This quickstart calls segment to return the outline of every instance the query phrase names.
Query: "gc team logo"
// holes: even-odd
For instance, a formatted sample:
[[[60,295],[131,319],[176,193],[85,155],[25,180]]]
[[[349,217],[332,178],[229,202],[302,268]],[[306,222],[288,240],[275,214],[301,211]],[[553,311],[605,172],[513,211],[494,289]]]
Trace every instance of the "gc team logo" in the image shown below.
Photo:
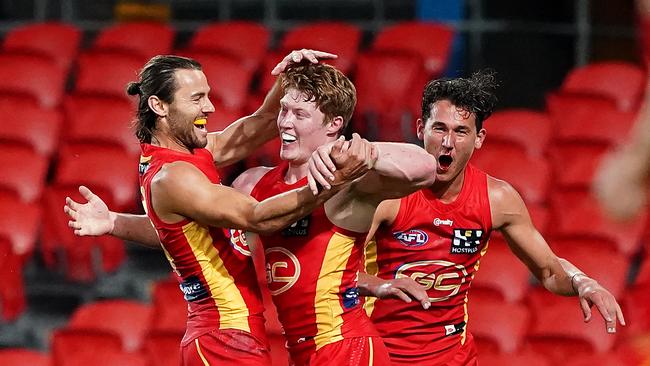
[[[234,229],[229,229],[229,240],[232,247],[236,250],[242,254],[246,256],[251,256],[250,249],[246,241],[245,235],[242,230]]]
[[[265,250],[266,260],[266,272],[268,285],[271,295],[276,296],[290,289],[297,281],[300,276],[301,268],[297,257],[287,249],[280,247],[273,247]]]
[[[401,232],[394,232],[393,235],[399,242],[408,247],[418,247],[423,245],[427,243],[429,238],[427,233],[421,230],[413,229],[407,231]]]
[[[430,302],[437,302],[444,301],[454,296],[459,292],[461,287],[465,282],[468,274],[464,266],[459,264],[443,260],[427,260],[402,264],[395,272],[395,278],[404,278],[409,277],[425,287],[429,295]]]

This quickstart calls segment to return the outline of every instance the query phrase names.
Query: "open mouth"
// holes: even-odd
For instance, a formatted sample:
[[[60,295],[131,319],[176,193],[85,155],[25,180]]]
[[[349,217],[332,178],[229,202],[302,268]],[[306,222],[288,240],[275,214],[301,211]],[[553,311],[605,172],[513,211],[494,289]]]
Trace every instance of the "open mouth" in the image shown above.
[[[444,154],[446,155],[440,155],[438,158],[438,166],[441,170],[446,171],[448,170],[453,161],[453,158],[449,155]]]
[[[200,119],[196,119],[193,123],[195,127],[199,129],[204,130],[206,129],[207,121],[207,119],[205,118],[198,118]]]
[[[288,133],[284,132],[282,132],[281,135],[281,139],[284,144],[289,144],[294,142],[298,139],[296,137]]]

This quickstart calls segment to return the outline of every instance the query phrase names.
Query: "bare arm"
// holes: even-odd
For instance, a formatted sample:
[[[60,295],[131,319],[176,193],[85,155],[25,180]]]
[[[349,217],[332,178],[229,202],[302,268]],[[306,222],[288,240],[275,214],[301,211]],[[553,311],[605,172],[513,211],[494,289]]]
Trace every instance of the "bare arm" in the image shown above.
[[[374,142],[369,144],[373,145],[378,151],[378,158],[370,171],[328,201],[325,206],[328,217],[334,224],[352,231],[365,232],[370,228],[373,214],[381,201],[393,198],[402,197],[430,185],[435,181],[436,161],[434,157],[421,148],[413,144],[397,143]],[[329,155],[324,155],[325,149],[320,149],[314,153],[324,160],[319,164],[330,164],[326,161]]]
[[[620,309],[614,297],[604,288],[594,280],[590,278],[569,262],[556,256],[533,224],[526,207],[519,194],[507,183],[490,177],[488,184],[489,196],[492,214],[493,227],[502,232],[511,250],[529,269],[543,285],[549,291],[559,295],[568,296],[579,296],[586,322],[591,318],[590,305],[595,304],[606,322],[607,332],[615,332],[617,316],[621,325],[626,325]]]
[[[64,210],[71,219],[68,224],[74,231],[75,235],[82,236],[97,236],[109,234],[121,239],[138,243],[151,248],[159,248],[160,244],[158,236],[147,215],[136,215],[121,213],[116,213],[109,210],[104,201],[85,186],[80,186],[79,191],[86,201],[85,203],[78,203],[67,196]]]

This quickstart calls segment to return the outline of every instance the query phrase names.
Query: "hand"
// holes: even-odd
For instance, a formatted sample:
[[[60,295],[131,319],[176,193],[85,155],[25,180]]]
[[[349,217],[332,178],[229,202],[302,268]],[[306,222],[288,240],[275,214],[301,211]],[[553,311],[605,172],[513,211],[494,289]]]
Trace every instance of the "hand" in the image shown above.
[[[387,280],[382,284],[377,286],[373,289],[370,289],[374,296],[381,299],[390,298],[397,298],[409,304],[414,299],[418,301],[425,310],[429,308],[431,304],[427,293],[424,287],[411,278],[409,277],[396,278],[398,279]]]
[[[625,326],[626,324],[620,307],[613,295],[596,281],[584,275],[580,274],[575,282],[577,283],[577,290],[581,307],[584,315],[584,321],[588,323],[591,319],[591,308],[594,304],[606,322],[606,329],[607,333],[615,333],[617,320],[621,325]]]
[[[293,51],[283,58],[283,60],[278,63],[271,72],[272,75],[276,76],[285,71],[286,67],[293,63],[300,63],[303,59],[307,59],[312,63],[318,63],[320,59],[335,59],[339,56],[329,53],[315,50],[305,49],[295,50]]]
[[[115,218],[114,214],[110,212],[103,200],[96,195],[85,186],[79,186],[79,192],[88,202],[81,204],[66,196],[66,204],[64,207],[64,211],[71,219],[68,224],[74,230],[74,234],[80,236],[98,236],[111,233],[114,227]]]
[[[323,145],[313,152],[311,157],[308,163],[309,167],[308,180],[310,189],[311,189],[315,196],[318,194],[318,184],[327,189],[331,189],[330,182],[334,180],[334,173],[336,170],[336,166],[330,155],[331,152],[335,145],[338,150],[349,147],[349,143],[347,143],[348,147],[345,147],[346,142],[344,136],[341,136],[340,138],[333,142]]]

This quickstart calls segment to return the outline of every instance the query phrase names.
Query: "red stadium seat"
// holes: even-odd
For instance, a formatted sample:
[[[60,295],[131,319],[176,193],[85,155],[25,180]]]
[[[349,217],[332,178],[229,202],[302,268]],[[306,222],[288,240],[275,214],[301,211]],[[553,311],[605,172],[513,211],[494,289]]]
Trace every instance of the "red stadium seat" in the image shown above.
[[[630,264],[627,257],[620,253],[614,252],[609,248],[602,246],[599,241],[584,239],[552,239],[549,244],[555,253],[560,257],[568,260],[590,276],[595,279],[611,292],[617,299],[623,295]]]
[[[424,73],[420,60],[412,55],[378,53],[363,53],[358,59],[355,83],[358,97],[354,121],[359,122],[354,128],[371,139],[376,139],[386,141],[408,141],[413,139],[415,117],[408,106],[411,98],[421,99],[415,95],[420,93],[425,83]]]
[[[122,349],[128,352],[132,352],[139,349],[148,330],[149,325],[151,321],[152,309],[150,305],[134,301],[117,299],[115,300],[106,300],[85,304],[75,310],[66,326],[71,329],[80,329],[101,330],[115,333],[119,335],[122,341]]]
[[[636,118],[636,111],[620,111],[614,103],[605,99],[595,97],[557,93],[547,96],[547,105],[550,117],[556,129],[555,140],[557,144],[578,142],[582,143],[590,142],[608,145],[615,145],[625,141]],[[611,121],[616,121],[614,129]]]
[[[280,49],[283,55],[293,50],[305,48],[318,50],[333,53],[338,55],[337,59],[329,61],[325,61],[340,70],[342,73],[347,74],[352,70],[358,51],[362,35],[360,29],[354,25],[341,22],[332,22],[324,21],[322,22],[314,22],[298,26],[288,31],[282,38]]]
[[[540,354],[532,352],[520,352],[522,353],[510,354],[479,354],[478,359],[481,366],[550,366],[554,365],[551,361],[546,358],[544,354]]]
[[[29,145],[36,151],[44,156],[49,158],[56,148],[59,141],[59,136],[63,120],[62,114],[57,109],[45,109],[32,102],[16,98],[0,98],[0,115],[5,116],[12,116],[9,118],[4,118],[0,124],[0,142],[4,145],[8,143],[15,143]]]
[[[587,190],[592,186],[594,175],[598,168],[604,155],[608,150],[607,145],[591,143],[581,143],[576,141],[572,143],[554,145],[549,155],[550,161],[554,169],[555,189],[565,189],[570,188]]]
[[[531,311],[534,315],[531,329],[527,338],[527,348],[546,355],[556,364],[567,364],[568,358],[582,355],[603,354],[611,350],[617,339],[617,335],[606,333],[604,321],[596,309],[592,307],[592,320],[588,323],[584,322],[578,299],[574,297],[563,297],[554,295],[545,290],[532,291],[528,297]]]
[[[565,191],[553,194],[551,199],[553,218],[551,234],[557,238],[580,239],[592,239],[597,241],[600,245],[619,252],[627,256],[632,256],[640,249],[642,236],[647,213],[643,213],[633,221],[624,223],[616,221],[607,217],[593,197],[587,192],[579,192]]]
[[[188,50],[213,52],[230,55],[240,60],[241,64],[247,69],[252,72],[256,71],[266,54],[270,37],[270,31],[263,25],[258,23],[245,21],[231,21],[227,22],[213,23],[202,27],[197,30],[188,45]]]
[[[551,169],[547,160],[543,157],[532,157],[527,155],[525,151],[518,146],[510,144],[501,145],[499,144],[492,144],[486,140],[486,144],[474,154],[472,160],[475,165],[493,177],[504,180],[512,185],[521,195],[524,200],[528,203],[540,204],[547,201],[551,182]]]
[[[382,29],[376,36],[372,45],[372,49],[378,51],[386,51],[390,52],[397,51],[406,51],[419,55],[424,62],[424,66],[430,78],[439,77],[445,70],[450,56],[454,33],[453,29],[443,24],[429,23],[413,21],[414,22],[402,22]]]
[[[187,304],[179,287],[178,282],[174,279],[158,281],[154,284],[152,298],[153,307],[150,328],[152,331],[175,332],[184,332],[186,328],[187,318]]]
[[[4,145],[0,152],[0,164],[3,168],[0,172],[0,190],[8,190],[18,195],[23,202],[35,202],[39,200],[46,182],[46,175],[48,167],[48,160],[41,155],[35,152],[28,146],[20,146]]]
[[[141,151],[139,142],[134,134],[133,123],[135,118],[135,109],[133,105],[124,99],[84,96],[68,96],[64,102],[67,126],[65,139],[70,142],[106,143],[119,146],[132,155],[137,157]],[[106,113],[106,105],[110,105],[111,114]]]
[[[514,303],[504,303],[501,301],[473,296],[468,303],[468,328],[476,340],[479,355],[490,353],[513,353],[520,349],[521,344],[528,330],[530,319],[530,314],[528,309],[525,305]]]
[[[45,108],[52,108],[57,107],[60,103],[64,93],[65,81],[66,77],[61,71],[58,65],[52,61],[35,56],[23,55],[0,54],[0,62],[3,66],[0,70],[0,94],[11,96],[25,96],[38,103]]]
[[[171,54],[174,37],[174,31],[169,25],[160,23],[150,22],[129,22],[114,25],[101,30],[94,41],[92,49],[96,50],[130,54],[140,58],[147,59],[157,55],[164,55]]]
[[[79,65],[75,88],[75,94],[85,94],[105,96],[121,98],[129,100],[126,93],[126,87],[129,82],[136,81],[138,77],[138,73],[146,60],[140,57],[115,53],[95,52],[81,54],[77,61]]]
[[[213,103],[216,102],[228,110],[240,110],[246,105],[249,88],[254,74],[242,66],[242,61],[231,56],[202,52],[183,51],[181,55],[192,58],[200,62],[211,88],[210,93]]]
[[[102,366],[147,366],[146,358],[138,354],[132,354],[125,352],[121,349],[120,338],[115,334],[109,332],[93,330],[59,329],[54,332],[52,339],[52,344],[51,348],[54,361],[54,366],[83,366],[87,365]]]
[[[42,226],[41,249],[44,262],[47,268],[61,268],[69,280],[89,282],[93,281],[98,273],[115,271],[125,259],[125,253],[124,242],[111,236],[88,237],[79,237],[75,236],[72,229],[68,227],[68,216],[62,213],[62,207],[65,201],[65,197],[70,197],[78,202],[84,202],[76,187],[61,187],[51,186],[45,190],[43,204],[48,219],[43,222]],[[109,207],[115,207],[110,194],[101,188],[90,185],[88,186],[105,201]]]
[[[29,257],[34,249],[38,235],[39,227],[41,220],[41,209],[37,203],[24,203],[17,197],[7,194],[2,194],[0,197],[0,214],[3,218],[0,222],[0,235],[10,240],[15,254],[25,259]]]
[[[646,76],[644,70],[639,66],[623,62],[611,61],[613,62],[605,62],[595,63],[571,70],[566,76],[560,89],[561,92],[574,93],[607,97],[615,101],[619,109],[623,111],[632,111],[637,108],[640,98],[645,89],[646,83]]]
[[[544,155],[551,139],[552,124],[547,114],[531,110],[521,109],[508,109],[495,112],[484,124],[487,131],[486,148],[496,142],[501,143],[512,143],[526,150],[529,156],[539,157]]]
[[[13,321],[24,311],[26,304],[23,279],[22,274],[23,262],[19,256],[14,253],[12,245],[10,241],[0,235],[0,311],[1,309],[0,317],[5,320]],[[5,365],[2,362],[2,353],[0,353],[0,364]]]
[[[17,27],[8,32],[5,37],[2,50],[6,53],[14,53],[27,54],[47,57],[54,61],[64,74],[69,70],[71,64],[79,50],[82,34],[80,30],[71,24],[54,22],[48,22],[44,23],[36,23],[23,26]]]
[[[156,331],[148,334],[145,340],[144,346],[150,365],[163,366],[177,366],[182,363],[181,361],[180,346],[183,335],[183,331],[179,332],[164,332]]]
[[[49,355],[34,350],[21,348],[8,348],[0,350],[0,364],[4,366],[53,366]]]
[[[635,365],[640,366],[640,364],[634,363],[630,360],[628,355],[622,353],[622,352],[613,351],[608,353],[602,354],[582,355],[568,359],[567,365],[578,366],[624,366],[633,366]]]
[[[499,299],[510,303],[520,301],[525,295],[529,287],[529,272],[527,268],[509,249],[503,238],[499,237],[494,237],[490,239],[488,250],[484,257],[481,259],[478,273],[475,275],[469,297],[474,303],[474,294],[484,297],[483,292],[490,291],[499,295]]]
[[[646,283],[642,284],[639,284],[627,289],[626,290],[622,300],[620,302],[627,325],[625,329],[626,334],[631,335],[644,335],[650,333],[650,305],[650,284]]]
[[[121,148],[110,146],[102,146],[87,144],[69,144],[61,148],[59,156],[59,162],[55,175],[55,184],[59,186],[70,186],[88,185],[101,188],[110,192],[112,200],[116,205],[114,209],[119,210],[134,210],[139,197],[138,192],[138,180],[137,161],[127,152]]]

